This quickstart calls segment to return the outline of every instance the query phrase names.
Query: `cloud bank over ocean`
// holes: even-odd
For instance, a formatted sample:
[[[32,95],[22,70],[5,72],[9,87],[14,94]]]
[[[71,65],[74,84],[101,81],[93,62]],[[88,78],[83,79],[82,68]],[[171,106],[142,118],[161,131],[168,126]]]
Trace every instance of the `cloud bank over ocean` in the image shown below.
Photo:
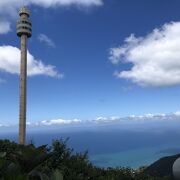
[[[116,116],[112,117],[99,117],[92,119],[87,120],[75,119],[60,119],[44,120],[36,122],[27,122],[27,125],[29,129],[34,128],[60,128],[62,127],[66,129],[67,128],[82,127],[89,128],[95,128],[103,126],[108,129],[108,127],[112,128],[112,127],[139,130],[137,131],[150,128],[159,126],[163,127],[167,127],[166,126],[170,128],[170,126],[175,127],[177,126],[177,123],[180,124],[180,113],[178,110],[177,112],[169,114],[152,114],[136,115],[132,115],[125,117],[120,117]],[[10,128],[14,128],[18,126],[16,125],[6,124],[0,123],[0,127],[1,129],[6,128],[6,129]]]

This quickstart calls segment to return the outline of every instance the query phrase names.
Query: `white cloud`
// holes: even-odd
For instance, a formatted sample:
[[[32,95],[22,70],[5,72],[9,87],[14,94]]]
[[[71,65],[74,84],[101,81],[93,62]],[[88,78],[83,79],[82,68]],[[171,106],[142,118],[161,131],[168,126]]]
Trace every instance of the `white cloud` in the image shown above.
[[[22,3],[21,1],[17,0],[6,0],[2,1],[2,0],[0,2],[0,14],[3,15],[4,15],[4,17],[8,15],[12,16],[16,14],[17,14],[17,10],[20,6]]]
[[[173,114],[176,116],[180,116],[180,111],[178,111]]]
[[[65,126],[63,125],[69,126],[74,125],[78,125],[78,127],[83,126],[81,127],[91,126],[89,127],[100,125],[113,125],[121,127],[121,125],[131,125],[145,125],[145,126],[150,124],[157,125],[158,122],[160,122],[164,124],[167,123],[173,124],[175,122],[180,122],[180,111],[176,111],[178,112],[167,114],[160,113],[158,114],[154,114],[150,113],[142,115],[130,115],[126,117],[113,116],[109,117],[99,117],[92,119],[88,120],[74,119],[61,119],[63,118],[48,120],[44,120],[37,122],[29,122],[28,120],[27,125],[30,127],[45,127],[49,126],[52,127]],[[6,124],[0,123],[0,126],[5,127],[11,126]],[[15,125],[10,125],[13,126]]]
[[[100,117],[102,116],[95,118],[96,119],[91,122],[100,123],[106,123],[115,121],[119,120],[117,121],[121,121],[122,118],[118,117],[119,116],[105,117]]]
[[[10,21],[15,20],[18,18],[18,11],[19,9],[22,5],[22,1],[18,0],[0,0],[0,34],[4,34],[10,31]],[[29,0],[25,3],[28,5],[35,5],[46,8],[60,7],[63,6],[71,6],[73,5],[86,7],[99,6],[103,5],[103,0]]]
[[[0,21],[0,34],[4,34],[8,33],[11,29],[10,26],[10,22],[6,21]]]
[[[29,0],[25,2],[27,3],[25,4],[30,5],[36,5],[47,8],[53,7],[68,6],[74,5],[81,6],[89,7],[92,6],[102,6],[103,4],[103,0]],[[7,15],[8,15],[14,18],[17,16],[17,11],[22,5],[22,1],[16,0],[1,0],[0,3],[0,13],[3,17],[7,17]]]
[[[48,126],[55,125],[67,125],[81,123],[81,120],[77,119],[69,120],[60,119],[56,119],[54,120],[46,120],[42,121],[39,123],[37,124],[40,125],[44,125]]]
[[[38,39],[40,42],[44,43],[49,46],[51,47],[55,47],[55,44],[52,39],[50,39],[47,35],[43,34],[39,34]]]
[[[180,22],[172,22],[164,25],[158,29],[154,29],[151,33],[144,37],[135,37],[133,34],[126,38],[124,44],[118,47],[112,48],[110,51],[110,59],[113,64],[124,63],[130,63],[131,68],[129,70],[125,70],[120,72],[116,72],[115,74],[118,78],[122,78],[130,80],[135,83],[141,86],[165,86],[180,85]]]
[[[20,60],[20,51],[18,48],[11,46],[0,46],[0,71],[2,71],[13,74],[19,74]],[[35,59],[33,55],[28,52],[27,57],[27,68],[28,68],[27,72],[29,76],[40,75],[45,75],[53,77],[58,77],[60,78],[64,76],[58,72],[54,66],[50,65],[45,65],[42,61],[38,60]]]
[[[128,123],[132,123],[136,122],[134,123],[142,122],[163,121],[180,120],[180,113],[178,110],[177,112],[168,114],[158,113],[160,114],[154,114],[150,113],[142,115],[130,115],[126,117],[120,117],[116,116],[110,117],[99,117],[94,120],[89,121],[91,122],[100,123],[104,124],[102,123],[117,123],[117,122],[125,124]]]
[[[142,115],[132,115],[125,117],[114,116],[108,117],[98,117],[94,119],[90,120],[84,120],[76,119],[68,120],[62,119],[50,120],[46,120],[36,123],[34,123],[38,126],[43,125],[49,126],[54,125],[65,125],[80,124],[84,124],[82,125],[89,124],[102,124],[115,123],[119,123],[123,124],[130,123],[147,122],[158,121],[180,120],[180,113],[178,112],[174,112],[176,113],[166,114],[161,113],[157,114],[152,114],[150,113]]]
[[[30,0],[31,5],[32,4],[35,4],[40,6],[49,7],[64,6],[76,5],[81,6],[87,6],[85,7],[94,6],[99,6],[103,5],[103,0]]]
[[[75,125],[84,125],[82,126],[90,125],[117,124],[117,123],[120,124],[124,125],[129,124],[136,124],[140,123],[157,122],[163,121],[164,122],[171,122],[172,120],[176,120],[180,121],[180,112],[174,112],[176,113],[166,114],[161,113],[157,114],[150,114],[152,113],[141,115],[132,115],[125,117],[114,116],[108,117],[103,117],[101,116],[90,120],[86,120],[76,119],[68,120],[60,118],[60,119],[49,120],[45,120],[38,122],[32,123],[34,122],[28,122],[28,125],[31,126],[55,126],[68,125],[68,126]]]

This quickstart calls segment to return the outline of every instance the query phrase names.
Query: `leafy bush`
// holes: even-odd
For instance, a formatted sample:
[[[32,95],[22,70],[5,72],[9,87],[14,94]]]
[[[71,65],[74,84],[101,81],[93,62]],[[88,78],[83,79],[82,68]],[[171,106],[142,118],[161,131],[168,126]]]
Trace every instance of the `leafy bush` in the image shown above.
[[[59,140],[53,141],[52,146],[49,148],[45,145],[39,147],[35,147],[32,143],[26,146],[16,144],[15,142],[11,142],[8,140],[0,141],[0,180],[64,180],[126,180],[157,180],[162,178],[151,177],[144,173],[145,167],[134,170],[130,168],[125,168],[121,167],[117,168],[100,168],[95,166],[89,161],[87,152],[81,153],[76,153],[71,149],[67,147],[67,141]],[[164,177],[163,177],[162,180],[169,179]]]

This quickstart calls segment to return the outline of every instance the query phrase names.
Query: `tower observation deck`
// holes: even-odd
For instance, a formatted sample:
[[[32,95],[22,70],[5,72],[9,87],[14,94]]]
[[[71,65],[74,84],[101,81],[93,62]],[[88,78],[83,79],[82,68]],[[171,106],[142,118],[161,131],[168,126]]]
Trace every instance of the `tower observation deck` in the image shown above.
[[[32,33],[32,25],[29,19],[30,13],[27,7],[22,7],[19,11],[20,20],[17,21],[17,34],[20,38],[22,35],[26,35],[28,38],[31,37]]]
[[[31,37],[32,33],[32,25],[29,18],[30,14],[30,13],[27,7],[23,6],[19,11],[19,14],[20,18],[17,22],[17,36],[20,37],[21,43],[21,49],[20,76],[20,105],[19,124],[19,144],[25,144],[26,134],[26,88],[27,70],[27,39]]]

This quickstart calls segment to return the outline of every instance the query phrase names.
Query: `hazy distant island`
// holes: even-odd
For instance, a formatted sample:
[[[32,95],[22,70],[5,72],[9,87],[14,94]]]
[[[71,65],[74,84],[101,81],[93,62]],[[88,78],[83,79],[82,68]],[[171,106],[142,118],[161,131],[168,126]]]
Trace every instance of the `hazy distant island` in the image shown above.
[[[138,169],[134,169],[125,167],[110,168],[101,168],[93,165],[88,158],[88,152],[81,153],[77,153],[67,146],[67,141],[61,140],[56,140],[52,142],[51,146],[44,145],[37,147],[32,143],[25,145],[20,145],[14,142],[7,140],[0,140],[0,179],[5,180],[28,180],[45,180],[43,179],[52,180],[93,180],[129,180],[133,179],[138,180],[151,180],[158,179],[169,180],[173,179],[172,172],[172,165],[177,158],[180,157],[180,154],[173,156],[162,158],[151,165],[147,167],[139,167]]]

